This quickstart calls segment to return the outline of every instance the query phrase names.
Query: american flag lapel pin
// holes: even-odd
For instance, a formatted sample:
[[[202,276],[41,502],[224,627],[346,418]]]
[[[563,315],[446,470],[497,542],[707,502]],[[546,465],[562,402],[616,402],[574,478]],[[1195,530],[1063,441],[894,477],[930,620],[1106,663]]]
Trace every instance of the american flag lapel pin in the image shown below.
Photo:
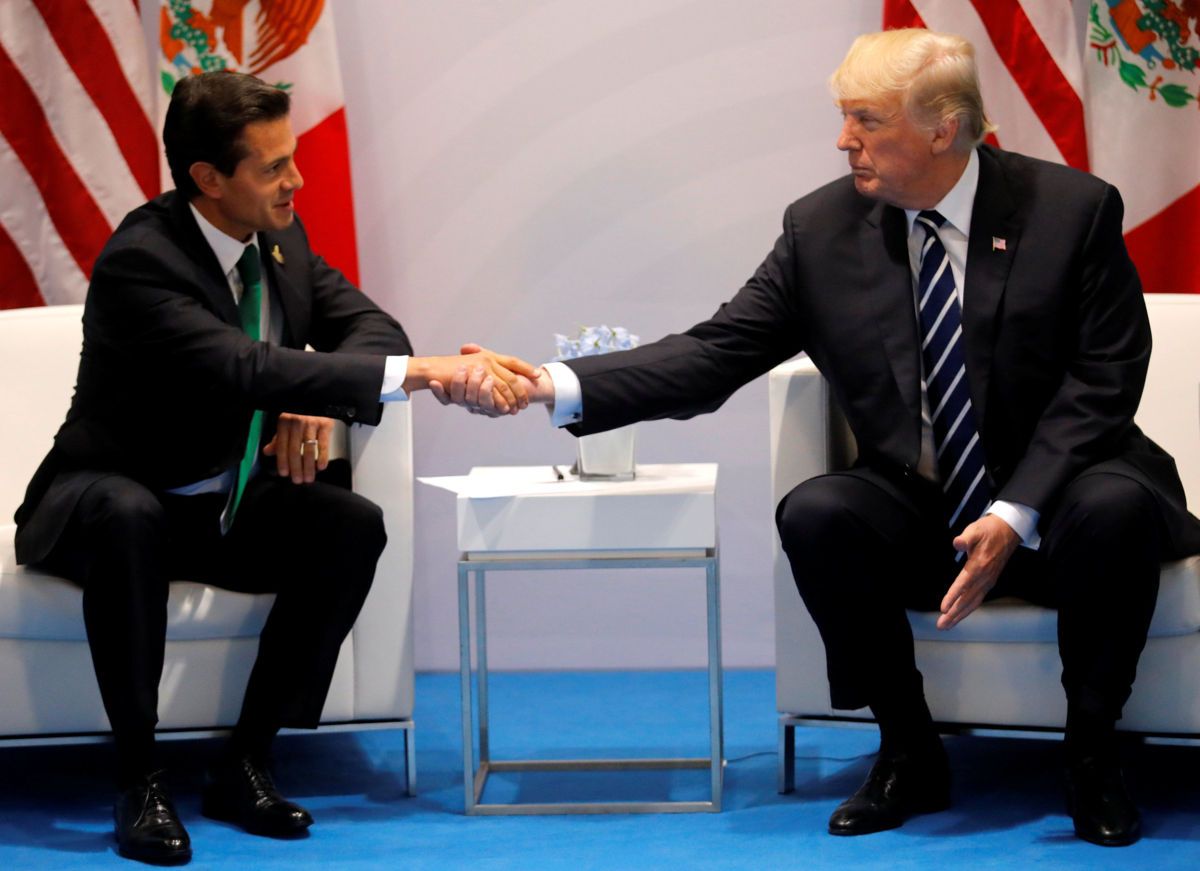
[[[1007,251],[1007,244],[1006,239],[993,236],[992,239],[992,251]]]

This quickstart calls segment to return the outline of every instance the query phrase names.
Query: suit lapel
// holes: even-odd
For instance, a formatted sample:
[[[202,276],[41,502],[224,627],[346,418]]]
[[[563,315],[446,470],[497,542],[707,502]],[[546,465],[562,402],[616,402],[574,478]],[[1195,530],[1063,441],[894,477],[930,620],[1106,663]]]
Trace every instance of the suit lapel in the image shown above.
[[[192,262],[199,264],[204,275],[208,280],[202,283],[201,288],[211,307],[223,321],[240,328],[241,320],[232,294],[229,289],[228,278],[223,272],[215,254],[203,235],[192,213],[187,200],[176,192],[171,195],[170,212],[175,225],[180,246]]]
[[[909,420],[913,422],[915,437],[914,450],[919,450],[920,404],[920,361],[914,298],[907,246],[907,224],[903,210],[876,203],[861,226],[860,247],[865,271],[864,282],[871,311],[870,315],[875,322]],[[884,256],[880,258],[880,239],[882,235]]]
[[[997,318],[1009,274],[1020,242],[1021,228],[1015,214],[1015,206],[1001,167],[988,148],[980,148],[980,176],[973,207],[967,257],[963,314],[963,326],[967,371],[976,415],[981,431],[985,418],[988,387],[992,364]]]

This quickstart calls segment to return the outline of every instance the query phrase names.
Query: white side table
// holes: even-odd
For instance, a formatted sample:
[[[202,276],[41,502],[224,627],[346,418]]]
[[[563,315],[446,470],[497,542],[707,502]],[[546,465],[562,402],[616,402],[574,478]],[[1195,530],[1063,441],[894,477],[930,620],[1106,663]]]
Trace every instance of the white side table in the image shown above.
[[[636,480],[619,482],[558,480],[551,466],[474,468],[462,483],[457,500],[459,560],[458,579],[465,809],[471,815],[720,811],[723,776],[723,724],[719,584],[715,505],[716,465],[712,464],[638,465]],[[710,756],[697,758],[569,759],[544,760],[492,759],[488,730],[486,574],[503,570],[659,568],[703,568],[706,578]],[[480,801],[490,772],[657,769],[699,768],[710,771],[710,798],[706,801],[673,801],[486,803]],[[474,574],[476,668],[471,666],[470,574]],[[473,679],[478,700],[478,730],[475,735],[472,695]],[[474,747],[477,737],[479,750],[477,766]]]

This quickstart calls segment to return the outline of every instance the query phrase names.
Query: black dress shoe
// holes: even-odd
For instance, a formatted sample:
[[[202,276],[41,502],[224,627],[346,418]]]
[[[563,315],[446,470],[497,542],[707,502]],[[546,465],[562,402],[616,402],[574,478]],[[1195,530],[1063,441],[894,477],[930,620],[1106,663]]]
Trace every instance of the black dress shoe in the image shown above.
[[[159,770],[119,793],[114,804],[115,831],[120,856],[152,864],[175,865],[188,862],[192,856],[189,836],[179,819],[163,783],[163,773]]]
[[[1075,834],[1081,839],[1104,846],[1124,846],[1136,842],[1141,834],[1141,819],[1140,814],[1125,784],[1120,766],[1115,760],[1098,757],[1088,757],[1067,766],[1066,775],[1068,808],[1073,818]]]
[[[231,761],[222,762],[210,768],[203,793],[201,810],[206,817],[237,824],[249,833],[271,837],[284,838],[296,837],[304,834],[313,821],[311,816],[306,810],[282,797],[275,785],[267,767],[249,758],[244,757]]]
[[[945,753],[939,742],[935,748],[921,753],[880,753],[864,784],[835,810],[829,821],[829,833],[836,835],[861,835],[898,827],[910,816],[944,810],[950,806],[950,773]]]

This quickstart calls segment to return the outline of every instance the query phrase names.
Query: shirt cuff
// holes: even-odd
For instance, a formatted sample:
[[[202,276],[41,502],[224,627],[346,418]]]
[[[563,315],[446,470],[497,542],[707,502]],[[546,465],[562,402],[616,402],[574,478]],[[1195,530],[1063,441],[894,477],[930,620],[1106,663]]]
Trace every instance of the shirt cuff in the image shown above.
[[[385,402],[394,401],[403,401],[409,398],[403,388],[403,384],[406,377],[409,358],[407,354],[386,357],[384,377],[380,393],[380,399]]]
[[[554,389],[554,404],[549,409],[552,426],[559,427],[581,422],[582,418],[582,399],[581,386],[577,375],[567,366],[560,362],[545,363],[543,367],[552,380]]]
[[[995,515],[1006,522],[1019,536],[1022,541],[1022,546],[1036,551],[1041,545],[1041,537],[1037,530],[1037,526],[1040,518],[1040,513],[1031,507],[1022,504],[998,500],[993,502],[985,513],[991,515]]]

